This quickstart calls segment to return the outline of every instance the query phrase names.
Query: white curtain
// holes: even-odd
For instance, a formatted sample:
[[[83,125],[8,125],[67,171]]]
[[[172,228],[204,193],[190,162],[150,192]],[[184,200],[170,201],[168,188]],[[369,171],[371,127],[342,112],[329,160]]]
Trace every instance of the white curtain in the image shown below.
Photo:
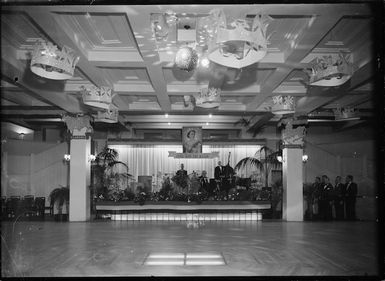
[[[136,180],[140,176],[154,176],[161,172],[162,174],[169,173],[174,174],[180,168],[180,164],[184,164],[185,169],[189,174],[194,171],[200,174],[202,170],[206,170],[209,178],[213,178],[214,174],[214,168],[220,160],[224,166],[228,163],[229,153],[231,151],[230,160],[230,166],[234,167],[241,159],[249,156],[253,156],[260,147],[259,145],[203,145],[202,149],[202,153],[219,152],[219,158],[207,159],[185,159],[168,157],[168,151],[175,151],[182,154],[182,145],[138,145],[109,145],[109,147],[114,149],[118,152],[119,156],[118,160],[128,165],[129,169],[128,173],[132,174]],[[249,167],[238,172],[238,175],[242,177],[249,177],[254,170]],[[121,167],[119,171],[124,171]]]

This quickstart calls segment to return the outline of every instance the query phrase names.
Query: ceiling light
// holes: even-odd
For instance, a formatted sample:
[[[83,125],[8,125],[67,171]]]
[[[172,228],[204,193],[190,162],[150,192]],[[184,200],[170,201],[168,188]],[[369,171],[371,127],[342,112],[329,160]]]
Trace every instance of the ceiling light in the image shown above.
[[[320,57],[315,58],[314,60],[310,62],[311,66],[311,71],[305,70],[308,74],[310,76],[309,85],[314,86],[322,86],[326,87],[335,86],[339,86],[343,84],[348,81],[351,77],[353,73],[353,69],[352,65],[348,62],[348,58],[341,53],[339,53],[338,56],[332,56],[332,55]]]
[[[212,118],[212,114],[209,114],[208,117],[211,118]]]
[[[200,62],[200,65],[205,68],[208,68],[210,64],[210,63],[209,59],[205,57],[206,58],[202,58]]]
[[[167,118],[168,118],[169,115],[167,113],[164,115],[166,119]]]
[[[292,96],[283,96],[280,95],[276,96],[272,96],[273,104],[271,111],[273,114],[280,115],[287,114],[291,114],[295,113],[295,106],[294,97]]]
[[[206,122],[206,125],[209,125],[209,122]]]
[[[170,121],[169,123],[168,121],[168,125],[171,125]]]
[[[220,106],[221,96],[221,89],[212,87],[208,88],[202,88],[199,94],[196,98],[196,106],[206,108],[211,108],[218,107]]]
[[[267,53],[267,42],[266,31],[268,23],[271,18],[264,15],[256,15],[251,25],[247,19],[237,19],[231,22],[226,22],[226,16],[222,10],[215,9],[211,11],[207,17],[201,17],[198,21],[197,27],[198,34],[206,34],[205,42],[208,47],[208,56],[209,60],[221,65],[234,68],[242,68],[260,61]],[[226,27],[231,25],[231,29]]]
[[[64,80],[72,78],[74,73],[75,67],[79,59],[71,48],[64,46],[60,49],[52,43],[44,40],[39,40],[35,46],[32,55],[30,67],[32,72],[42,77],[50,79],[59,80]]]
[[[89,86],[81,86],[80,88],[82,93],[82,97],[83,103],[90,106],[108,110],[112,101],[112,89],[107,87],[98,87],[91,85]]]
[[[115,105],[111,104],[110,103],[109,109],[102,111],[98,111],[97,116],[95,119],[95,122],[115,123],[119,122],[118,121],[118,109]]]

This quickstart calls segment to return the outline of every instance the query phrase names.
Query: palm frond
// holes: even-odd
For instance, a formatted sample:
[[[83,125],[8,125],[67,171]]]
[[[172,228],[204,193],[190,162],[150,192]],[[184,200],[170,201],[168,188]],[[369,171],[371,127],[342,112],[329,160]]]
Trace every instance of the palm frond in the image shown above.
[[[261,161],[258,159],[254,157],[247,157],[242,159],[235,165],[234,169],[237,170],[242,169],[249,165],[252,166],[256,167],[258,169],[263,169],[263,165]]]
[[[124,162],[113,160],[115,161],[112,161],[108,163],[108,167],[112,168],[119,164],[123,165],[127,170],[128,168],[127,164],[123,163]]]

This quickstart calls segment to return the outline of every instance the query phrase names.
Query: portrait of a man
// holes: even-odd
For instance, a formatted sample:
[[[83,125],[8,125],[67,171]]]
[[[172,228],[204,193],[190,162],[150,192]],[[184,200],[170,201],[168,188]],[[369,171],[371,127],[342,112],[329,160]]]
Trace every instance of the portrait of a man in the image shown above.
[[[184,127],[182,131],[183,152],[184,153],[202,153],[202,128],[200,127]]]

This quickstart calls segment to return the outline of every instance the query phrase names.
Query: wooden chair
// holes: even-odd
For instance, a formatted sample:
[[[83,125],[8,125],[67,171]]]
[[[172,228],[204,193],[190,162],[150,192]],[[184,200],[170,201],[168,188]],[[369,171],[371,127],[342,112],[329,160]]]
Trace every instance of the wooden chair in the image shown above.
[[[25,195],[22,201],[22,208],[23,216],[26,217],[31,217],[36,215],[35,207],[34,196],[32,195]]]

